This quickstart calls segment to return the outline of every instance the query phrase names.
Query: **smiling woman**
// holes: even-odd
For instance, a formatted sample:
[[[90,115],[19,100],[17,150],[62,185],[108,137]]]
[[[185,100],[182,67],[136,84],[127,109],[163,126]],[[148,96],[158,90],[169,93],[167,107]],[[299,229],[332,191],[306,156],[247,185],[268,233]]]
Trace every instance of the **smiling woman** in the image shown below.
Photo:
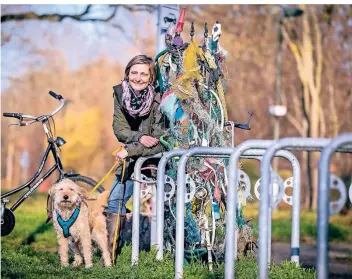
[[[162,148],[158,138],[164,134],[164,127],[163,118],[159,110],[160,98],[160,94],[154,91],[154,86],[156,79],[156,72],[153,59],[145,55],[137,55],[126,65],[124,80],[118,85],[113,87],[114,105],[113,128],[114,133],[118,141],[125,147],[116,153],[116,160],[122,160],[128,157],[124,174],[121,167],[116,170],[116,179],[111,189],[107,206],[105,210],[107,218],[107,224],[109,236],[109,243],[110,249],[113,247],[117,232],[123,230],[126,213],[126,203],[133,194],[133,183],[130,177],[133,173],[135,161],[141,156],[147,156],[162,152]]]

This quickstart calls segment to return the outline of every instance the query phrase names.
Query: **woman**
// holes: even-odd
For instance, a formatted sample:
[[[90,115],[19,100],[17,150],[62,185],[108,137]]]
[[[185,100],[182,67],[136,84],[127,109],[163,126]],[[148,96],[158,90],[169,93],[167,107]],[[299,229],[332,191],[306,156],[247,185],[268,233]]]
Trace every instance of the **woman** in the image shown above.
[[[117,169],[115,182],[111,189],[108,204],[105,210],[107,218],[107,227],[109,235],[109,247],[112,248],[116,224],[118,207],[120,211],[121,220],[119,228],[122,229],[124,224],[126,213],[126,203],[133,193],[133,182],[129,179],[133,172],[135,161],[141,156],[147,156],[162,152],[162,147],[159,141],[159,137],[164,133],[163,128],[163,118],[159,110],[160,98],[160,94],[155,92],[154,87],[156,79],[156,72],[154,62],[151,58],[145,55],[137,55],[126,65],[124,80],[118,85],[113,87],[114,91],[113,95],[114,100],[113,130],[119,142],[123,143],[125,148],[120,151],[116,154],[116,158],[121,161],[126,158],[126,167],[124,173],[124,177],[121,177],[122,173],[122,167]]]

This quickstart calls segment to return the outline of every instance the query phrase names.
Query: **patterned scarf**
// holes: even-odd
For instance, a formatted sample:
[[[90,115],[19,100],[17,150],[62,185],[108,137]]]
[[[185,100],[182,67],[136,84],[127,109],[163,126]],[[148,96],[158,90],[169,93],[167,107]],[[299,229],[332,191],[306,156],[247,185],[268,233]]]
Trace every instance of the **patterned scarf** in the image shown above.
[[[141,117],[146,115],[150,112],[152,104],[154,99],[155,93],[153,87],[150,85],[139,93],[140,94],[136,95],[133,89],[127,81],[122,81],[122,91],[123,89],[122,100],[123,106],[131,116],[135,118],[137,117]]]

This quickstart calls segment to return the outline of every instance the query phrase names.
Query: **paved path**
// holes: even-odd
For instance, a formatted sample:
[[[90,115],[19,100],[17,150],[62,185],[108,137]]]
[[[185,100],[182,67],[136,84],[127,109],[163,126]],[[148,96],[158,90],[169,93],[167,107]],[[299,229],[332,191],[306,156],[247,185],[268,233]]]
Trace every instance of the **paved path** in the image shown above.
[[[352,244],[331,244],[330,247],[329,258],[330,276],[329,278],[343,279],[352,278]],[[300,262],[303,267],[315,267],[316,261],[316,244],[301,244],[300,251]],[[286,243],[272,243],[272,255],[274,262],[278,264],[284,260],[290,258],[290,244]]]

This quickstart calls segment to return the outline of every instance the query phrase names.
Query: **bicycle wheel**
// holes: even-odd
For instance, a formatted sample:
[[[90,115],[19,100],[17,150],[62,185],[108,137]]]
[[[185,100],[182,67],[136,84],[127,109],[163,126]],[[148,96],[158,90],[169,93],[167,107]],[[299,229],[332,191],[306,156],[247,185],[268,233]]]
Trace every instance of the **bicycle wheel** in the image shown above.
[[[15,217],[13,213],[10,209],[6,208],[5,207],[3,217],[1,221],[1,236],[6,236],[12,232],[15,226]]]
[[[94,179],[81,175],[71,175],[64,177],[73,181],[80,186],[85,188],[88,191],[92,190],[95,186],[97,183]],[[105,191],[105,190],[102,184],[95,190],[99,193],[101,193]]]

